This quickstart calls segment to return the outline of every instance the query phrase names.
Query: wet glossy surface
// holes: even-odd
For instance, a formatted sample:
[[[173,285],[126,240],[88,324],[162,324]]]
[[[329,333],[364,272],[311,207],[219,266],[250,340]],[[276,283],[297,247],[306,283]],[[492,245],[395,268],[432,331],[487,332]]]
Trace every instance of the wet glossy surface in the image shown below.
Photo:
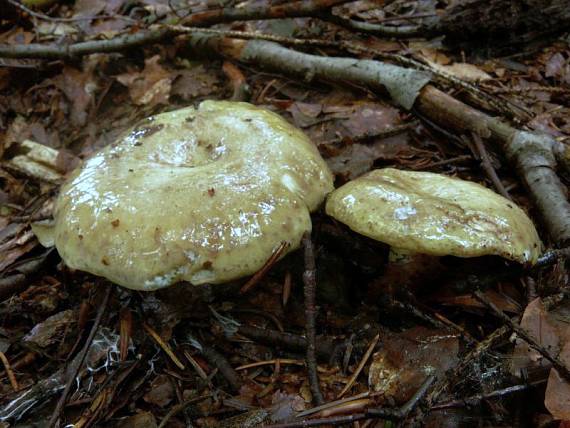
[[[147,118],[117,143],[106,148],[87,161],[64,185],[56,206],[55,244],[68,266],[100,275],[128,288],[152,290],[183,280],[196,284],[223,282],[257,272],[281,241],[291,242],[291,249],[298,248],[303,232],[311,229],[309,211],[314,210],[332,189],[332,176],[316,149],[306,136],[277,115],[245,103],[205,101],[197,109],[187,108]]]
[[[541,244],[533,223],[520,208],[508,200],[479,184],[432,173],[405,171],[387,168],[373,171],[339,188],[330,195],[326,205],[326,212],[358,233],[399,248],[425,254],[470,257],[486,255],[497,255],[522,263],[535,263],[541,251]]]

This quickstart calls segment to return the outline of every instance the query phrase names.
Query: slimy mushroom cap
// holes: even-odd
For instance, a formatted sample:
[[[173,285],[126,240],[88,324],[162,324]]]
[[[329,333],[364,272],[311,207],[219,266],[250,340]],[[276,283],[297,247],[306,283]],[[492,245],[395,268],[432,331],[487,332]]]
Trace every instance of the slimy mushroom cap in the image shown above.
[[[204,100],[197,109],[191,107],[157,115],[142,121],[123,137],[88,160],[73,174],[62,188],[55,207],[55,244],[62,258],[70,267],[102,276],[128,288],[150,290],[161,288],[183,280],[194,284],[227,282],[256,272],[284,240],[290,244],[289,250],[298,247],[303,233],[311,228],[310,211],[316,209],[333,187],[331,174],[316,148],[303,133],[275,114],[246,103]]]
[[[326,213],[359,233],[397,248],[419,253],[441,256],[448,255],[463,257],[472,257],[488,255],[496,255],[521,263],[535,263],[541,252],[542,245],[534,225],[522,209],[512,202],[479,184],[433,173],[408,171],[387,168],[375,170],[344,185],[330,195],[326,204]]]

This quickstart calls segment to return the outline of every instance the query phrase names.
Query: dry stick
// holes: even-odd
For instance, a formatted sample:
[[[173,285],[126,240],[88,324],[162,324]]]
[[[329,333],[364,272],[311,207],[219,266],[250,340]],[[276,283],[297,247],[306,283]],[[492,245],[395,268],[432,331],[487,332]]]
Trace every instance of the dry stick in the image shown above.
[[[333,23],[351,30],[359,31],[387,37],[408,38],[418,36],[427,36],[429,29],[416,25],[393,26],[376,23],[372,23],[350,19],[330,13],[320,15],[322,19]]]
[[[154,329],[147,324],[143,322],[143,327],[145,330],[151,337],[163,350],[169,357],[176,366],[181,370],[186,370],[184,365],[172,350],[170,346],[166,343]]]
[[[201,396],[192,398],[187,400],[172,407],[170,411],[167,413],[158,426],[158,428],[162,428],[166,426],[171,417],[182,411],[187,407],[198,402],[205,400],[212,397],[212,394],[207,394]]]
[[[0,351],[0,360],[1,360],[6,372],[7,376],[14,391],[17,392],[20,388],[14,373],[8,359],[7,358],[4,353]]]
[[[368,391],[356,395],[328,402],[322,405],[314,407],[296,414],[296,418],[299,418],[312,415],[320,412],[326,410],[330,409],[337,406],[340,406],[353,401],[365,399],[370,398],[377,395],[381,395],[381,393],[372,393]]]
[[[286,241],[282,241],[265,263],[260,270],[253,275],[241,288],[239,292],[241,295],[247,292],[257,284],[269,271],[275,264],[290,245],[290,243]]]
[[[304,252],[305,270],[303,274],[305,304],[306,332],[307,341],[306,356],[310,387],[313,396],[313,400],[316,405],[322,405],[324,401],[320,387],[317,369],[316,352],[316,308],[315,304],[316,286],[316,270],[315,257],[310,232],[305,232],[302,239],[304,248]]]
[[[510,195],[502,183],[495,170],[493,166],[484,144],[481,138],[478,134],[473,132],[472,135],[478,154],[481,160],[481,165],[487,176],[492,181],[494,186],[499,193],[507,199],[512,200]]]
[[[417,405],[422,399],[433,382],[435,378],[434,376],[429,376],[408,402],[398,409],[391,409],[377,408],[369,409],[364,412],[349,415],[312,419],[306,419],[296,422],[269,425],[265,428],[296,428],[311,427],[325,425],[339,425],[348,424],[366,419],[375,418],[394,421],[399,421],[405,418]]]
[[[212,347],[200,343],[201,347],[199,350],[206,360],[213,366],[217,368],[222,375],[228,382],[233,391],[239,391],[243,383],[240,376],[233,368],[225,357],[219,352]]]
[[[307,349],[307,338],[290,333],[244,325],[239,325],[237,333],[259,342],[271,345],[285,347],[293,351],[301,351]],[[333,340],[325,337],[320,337],[316,342],[316,351],[319,356],[330,359],[335,353],[337,346]]]
[[[67,399],[67,397],[76,378],[78,372],[92,343],[94,337],[97,331],[103,315],[106,309],[114,286],[109,283],[107,283],[103,300],[100,305],[95,320],[88,337],[83,347],[77,357],[73,359],[66,371],[65,375],[67,380],[62,394],[47,425],[49,427],[54,427],[58,419]]]
[[[125,16],[117,15],[102,15],[84,16],[68,18],[51,17],[47,15],[34,11],[30,9],[23,4],[15,0],[5,0],[9,3],[26,13],[35,18],[36,18],[51,22],[68,22],[89,21],[97,19],[111,18],[125,20],[136,24],[136,20],[130,18]]]
[[[277,365],[275,364],[284,365],[293,365],[304,366],[306,361],[294,359],[278,358],[276,359],[260,361],[255,362],[236,367],[235,370],[238,371],[269,365]]]
[[[179,35],[180,31],[168,27],[160,26],[154,29],[140,30],[134,34],[126,34],[107,40],[95,40],[70,44],[68,45],[35,43],[14,45],[0,44],[0,57],[9,58],[65,59],[96,53],[106,53],[123,51],[133,47],[146,46]],[[233,8],[223,8],[212,11],[205,11],[190,15],[182,20],[181,24],[196,27],[240,20],[274,19],[279,18],[307,16],[313,16],[322,11],[336,5],[347,2],[347,0],[305,0],[267,7]]]
[[[453,408],[458,408],[471,406],[485,400],[498,397],[502,397],[508,395],[528,389],[532,387],[532,385],[517,385],[493,391],[489,393],[479,394],[465,398],[451,401],[435,405],[430,408],[431,411],[438,410],[443,410]],[[544,382],[547,380],[545,378]]]
[[[547,349],[540,344],[531,334],[521,327],[517,325],[493,303],[487,299],[483,293],[479,291],[475,291],[474,294],[475,298],[485,305],[485,306],[493,311],[503,322],[507,324],[509,328],[525,341],[534,349],[540,353],[544,358],[551,362],[553,366],[558,372],[558,373],[568,381],[570,381],[570,371],[568,367]]]
[[[352,386],[356,380],[358,376],[363,369],[368,360],[375,348],[379,340],[379,333],[373,339],[370,344],[362,359],[357,368],[352,375],[348,382],[339,394],[337,398],[341,398]]]
[[[305,0],[301,1],[285,2],[274,6],[268,5],[262,5],[250,7],[229,8],[225,7],[196,13],[182,19],[181,24],[189,26],[202,25],[210,25],[219,23],[250,20],[273,19],[278,19],[290,17],[296,17],[313,16],[321,11],[329,9],[334,6],[351,1],[349,0]]]

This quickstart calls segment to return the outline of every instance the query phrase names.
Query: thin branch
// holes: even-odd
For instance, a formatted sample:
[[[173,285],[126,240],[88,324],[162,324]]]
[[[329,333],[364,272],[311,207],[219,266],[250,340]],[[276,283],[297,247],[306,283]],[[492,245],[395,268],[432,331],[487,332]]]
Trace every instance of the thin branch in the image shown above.
[[[326,425],[341,425],[348,424],[366,419],[373,419],[375,418],[394,421],[399,421],[405,419],[410,412],[414,409],[423,398],[436,377],[430,375],[411,398],[402,407],[394,409],[374,408],[368,409],[364,412],[348,415],[311,419],[305,419],[298,421],[286,423],[269,425],[265,428],[297,428],[312,427]]]
[[[322,19],[333,23],[351,30],[368,33],[380,36],[402,38],[409,38],[419,36],[419,35],[428,36],[428,29],[418,25],[391,26],[378,23],[370,23],[368,22],[355,20],[330,13],[320,15]]]
[[[166,426],[171,417],[182,411],[191,405],[207,399],[213,396],[210,394],[206,394],[201,396],[192,398],[187,400],[172,407],[162,420],[158,426],[158,428],[162,428]]]
[[[249,291],[263,279],[269,271],[275,264],[290,246],[290,243],[286,241],[282,241],[265,263],[241,288],[239,292],[241,295]]]
[[[27,7],[23,4],[15,0],[5,0],[10,4],[26,13],[35,18],[36,18],[51,22],[69,22],[90,21],[96,19],[103,19],[108,18],[119,19],[127,21],[133,23],[137,21],[131,18],[119,15],[104,15],[82,16],[78,17],[66,18],[52,17],[39,12],[33,10]]]
[[[19,391],[20,388],[18,383],[11,365],[9,361],[5,355],[4,352],[0,351],[0,359],[5,369],[6,374],[9,380],[13,390],[16,392]]]
[[[361,360],[358,366],[350,378],[348,382],[339,394],[337,398],[341,398],[352,386],[363,369],[368,360],[372,354],[379,340],[379,333],[373,339],[370,344],[367,350]]]
[[[108,40],[95,40],[70,44],[68,45],[35,43],[14,45],[0,44],[0,57],[9,58],[66,59],[96,53],[107,53],[124,51],[131,48],[153,44],[175,36],[182,33],[199,30],[181,26],[183,25],[198,27],[239,20],[244,21],[248,20],[269,19],[306,16],[313,16],[322,11],[336,5],[346,2],[348,0],[311,0],[286,3],[281,5],[244,8],[223,8],[210,11],[198,12],[183,19],[178,27],[160,26],[146,30],[140,30],[134,34],[124,34]]]
[[[493,391],[488,393],[480,394],[461,399],[451,401],[434,405],[430,409],[430,411],[439,410],[443,410],[453,408],[459,408],[472,406],[479,403],[484,400],[503,397],[531,388],[533,386],[525,384],[526,385],[517,385]]]
[[[240,376],[227,360],[226,357],[212,347],[206,345],[201,342],[199,350],[206,360],[213,366],[217,368],[222,375],[228,382],[233,391],[239,391],[243,383]]]
[[[484,144],[481,138],[478,134],[473,132],[472,134],[473,140],[479,156],[481,160],[481,165],[487,176],[493,183],[494,186],[499,193],[507,199],[512,200],[510,195],[502,183],[495,170],[493,166]]]
[[[180,360],[171,348],[162,338],[149,324],[143,323],[143,328],[150,336],[160,347],[169,357],[176,366],[181,370],[185,370],[185,366]]]
[[[316,286],[317,288],[315,257],[310,232],[306,232],[303,236],[303,244],[305,251],[305,270],[303,274],[305,304],[306,332],[307,341],[306,356],[310,387],[313,397],[313,401],[318,405],[322,405],[324,401],[320,387],[317,368],[316,353],[316,316],[317,310],[315,304]]]
[[[90,348],[95,335],[98,329],[104,313],[107,307],[111,295],[114,288],[114,284],[107,283],[103,300],[100,304],[95,320],[88,337],[83,347],[77,357],[73,359],[65,373],[66,379],[66,383],[62,394],[57,404],[47,425],[49,427],[54,427],[59,418],[72,386],[76,379],[77,374]]]
[[[251,326],[240,325],[237,332],[238,333],[253,340],[270,345],[284,347],[292,351],[301,351],[307,349],[307,340],[305,337],[285,332]],[[316,343],[316,353],[323,358],[331,358],[335,353],[337,346],[334,341],[326,337],[318,336]]]

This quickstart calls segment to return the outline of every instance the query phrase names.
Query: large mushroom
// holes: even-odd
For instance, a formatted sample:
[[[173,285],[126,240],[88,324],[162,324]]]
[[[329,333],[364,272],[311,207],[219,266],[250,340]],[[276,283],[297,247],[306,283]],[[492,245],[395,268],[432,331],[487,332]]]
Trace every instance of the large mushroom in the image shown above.
[[[333,192],[326,202],[326,213],[359,233],[390,245],[393,251],[425,254],[439,256],[475,257],[489,255],[496,255],[523,264],[535,264],[543,247],[533,223],[517,205],[479,184],[433,173],[408,171],[387,168],[373,171],[346,184]]]
[[[246,103],[204,100],[197,109],[190,107],[149,117],[116,142],[90,158],[64,185],[56,202],[52,238],[62,258],[70,267],[99,275],[128,288],[153,291],[180,281],[187,281],[193,284],[220,283],[246,276],[257,271],[283,242],[289,243],[289,251],[299,246],[303,233],[311,229],[310,212],[316,209],[333,187],[331,174],[316,148],[303,133],[275,114]],[[39,239],[49,245],[50,235],[38,227]]]

